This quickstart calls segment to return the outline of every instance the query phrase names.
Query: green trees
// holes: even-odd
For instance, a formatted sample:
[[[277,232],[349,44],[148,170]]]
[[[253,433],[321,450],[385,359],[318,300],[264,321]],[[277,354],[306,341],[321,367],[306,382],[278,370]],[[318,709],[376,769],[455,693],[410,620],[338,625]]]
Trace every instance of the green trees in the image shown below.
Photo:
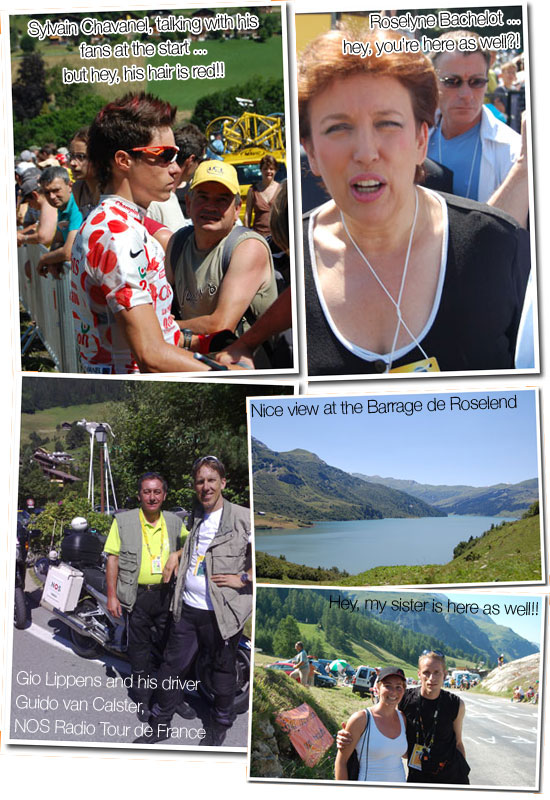
[[[99,381],[92,379],[68,379],[60,380],[46,376],[38,378],[25,376],[22,387],[22,413],[33,413],[37,410],[57,406],[66,407],[74,405],[107,401],[115,401],[124,398],[124,382]]]
[[[444,651],[449,658],[458,660],[468,659],[491,661],[492,653],[464,640],[459,647],[454,647],[430,634],[429,620],[419,626],[419,630],[409,629],[398,623],[380,616],[378,611],[357,610],[353,612],[348,608],[341,608],[330,601],[333,590],[289,589],[272,589],[262,588],[257,591],[256,604],[256,636],[260,638],[262,651],[284,659],[294,654],[294,645],[297,640],[302,640],[308,653],[318,658],[343,658],[355,662],[356,646],[367,647],[373,651],[382,651],[411,665],[415,665],[419,655],[425,648]],[[303,628],[300,634],[300,623],[317,624],[317,631],[306,636]],[[352,598],[354,593],[345,593],[346,597]],[[379,657],[384,664],[384,655]]]
[[[539,515],[540,512],[539,507],[539,501],[535,501],[522,516],[523,519]]]
[[[295,619],[290,615],[288,615],[279,622],[273,636],[273,649],[280,657],[289,659],[295,655],[295,644],[300,638],[300,631]]]
[[[90,123],[106,101],[95,93],[90,84],[64,84],[62,80],[62,71],[65,61],[46,71],[44,61],[40,53],[27,51],[20,62],[17,78],[12,87],[14,118],[14,142],[16,151],[23,149],[33,142],[42,144],[49,140],[66,146],[77,129]],[[21,40],[21,47],[27,38],[34,46],[35,40],[25,35]]]
[[[14,126],[14,135],[15,151],[21,150],[32,142],[41,143],[51,140],[67,147],[75,131],[82,126],[90,124],[105,102],[102,98],[95,94],[89,93],[70,107],[35,115],[27,115],[27,118],[20,118],[15,115],[15,105],[14,112],[16,119]]]
[[[44,60],[38,53],[27,53],[23,58],[19,67],[17,78],[12,87],[13,111],[16,120],[21,121],[34,118],[39,114],[48,98]],[[15,149],[19,149],[18,142]]]
[[[25,53],[31,53],[35,51],[36,47],[36,39],[35,39],[27,34],[23,34],[20,40],[19,45],[21,50]]]
[[[261,114],[269,114],[275,112],[282,112],[284,108],[284,89],[282,80],[272,79],[265,79],[260,76],[256,76],[245,83],[205,96],[197,101],[191,122],[204,130],[210,121],[219,116],[239,116],[242,111],[235,98],[238,96],[253,99],[255,103],[254,111]]]
[[[49,502],[42,513],[35,519],[35,526],[43,532],[39,540],[40,544],[44,549],[49,549],[51,545],[58,550],[61,543],[64,531],[69,525],[71,520],[78,515],[86,518],[90,526],[103,535],[107,535],[113,521],[110,516],[100,514],[92,511],[88,501],[84,498],[73,497],[65,500],[60,504],[56,502]]]
[[[144,383],[128,385],[124,403],[117,404],[112,424],[116,434],[116,455],[112,464],[117,490],[121,497],[134,495],[138,475],[149,470],[157,471],[164,475],[169,485],[169,504],[192,507],[194,493],[191,483],[191,465],[199,455],[215,454],[224,462],[227,472],[228,484],[225,496],[241,504],[248,504],[248,463],[245,401],[251,387],[206,384]]]

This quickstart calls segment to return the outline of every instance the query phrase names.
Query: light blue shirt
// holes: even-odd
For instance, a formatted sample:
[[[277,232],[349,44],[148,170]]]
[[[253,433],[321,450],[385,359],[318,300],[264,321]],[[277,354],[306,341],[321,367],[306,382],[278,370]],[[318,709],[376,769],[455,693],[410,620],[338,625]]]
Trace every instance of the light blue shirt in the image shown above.
[[[480,123],[461,135],[448,139],[443,136],[441,130],[441,124],[436,128],[432,133],[428,147],[428,156],[435,161],[453,171],[453,194],[474,200],[478,200],[478,190],[482,151],[480,136]]]

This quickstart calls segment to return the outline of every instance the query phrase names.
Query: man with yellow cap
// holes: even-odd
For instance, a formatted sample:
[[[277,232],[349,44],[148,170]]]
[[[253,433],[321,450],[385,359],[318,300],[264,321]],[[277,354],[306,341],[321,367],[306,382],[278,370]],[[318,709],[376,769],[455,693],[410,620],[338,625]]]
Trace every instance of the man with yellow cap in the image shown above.
[[[184,348],[202,351],[211,336],[221,331],[229,331],[238,335],[248,328],[276,299],[277,291],[271,253],[264,238],[250,229],[237,225],[241,203],[237,172],[232,165],[221,161],[209,160],[201,163],[195,172],[187,197],[187,210],[193,224],[175,234],[168,247],[166,261],[168,279],[174,286],[183,319],[178,323],[184,334]]]

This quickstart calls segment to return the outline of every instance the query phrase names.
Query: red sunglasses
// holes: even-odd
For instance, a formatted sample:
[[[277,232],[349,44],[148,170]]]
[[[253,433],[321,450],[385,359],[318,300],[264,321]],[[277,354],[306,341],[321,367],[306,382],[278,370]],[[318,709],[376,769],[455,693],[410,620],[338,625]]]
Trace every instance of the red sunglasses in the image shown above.
[[[179,147],[172,145],[162,145],[158,146],[147,146],[135,147],[128,150],[129,153],[144,153],[153,156],[159,160],[163,165],[167,165],[175,161],[179,152]]]

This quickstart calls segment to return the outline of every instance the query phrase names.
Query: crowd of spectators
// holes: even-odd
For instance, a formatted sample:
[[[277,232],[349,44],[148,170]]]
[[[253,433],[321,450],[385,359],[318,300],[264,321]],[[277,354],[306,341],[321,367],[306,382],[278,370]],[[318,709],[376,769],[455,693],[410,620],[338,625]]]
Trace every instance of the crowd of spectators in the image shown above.
[[[82,369],[93,373],[198,371],[292,366],[290,336],[280,342],[272,338],[259,351],[260,341],[253,349],[243,346],[236,361],[228,347],[269,308],[290,282],[289,272],[274,270],[273,254],[288,259],[288,234],[282,248],[272,241],[268,215],[261,234],[244,227],[240,220],[241,192],[235,168],[223,161],[207,159],[208,140],[198,127],[188,122],[174,127],[175,107],[143,93],[129,94],[102,109],[90,127],[76,129],[67,147],[26,148],[15,166],[18,233],[17,246],[40,244],[45,248],[36,266],[38,276],[58,278],[70,270],[72,310]],[[185,241],[170,260],[172,239],[177,232],[186,232]],[[288,215],[286,204],[277,206],[277,215]],[[230,232],[238,234],[225,244]]]

